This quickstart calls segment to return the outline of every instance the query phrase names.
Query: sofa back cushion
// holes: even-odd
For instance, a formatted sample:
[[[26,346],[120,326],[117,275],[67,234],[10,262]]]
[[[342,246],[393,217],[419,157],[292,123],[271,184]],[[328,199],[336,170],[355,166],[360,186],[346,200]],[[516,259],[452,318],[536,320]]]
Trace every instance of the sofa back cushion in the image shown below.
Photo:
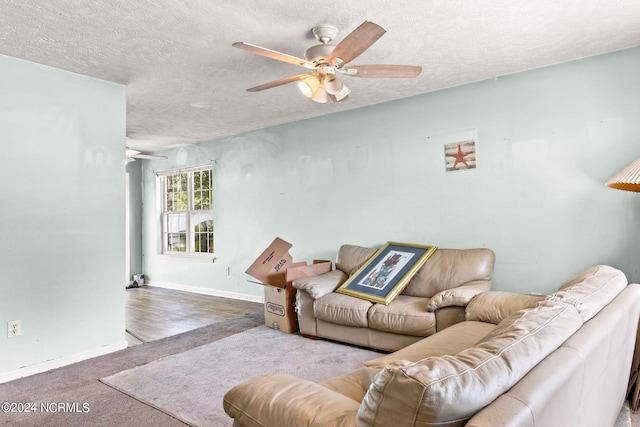
[[[402,293],[412,296],[430,298],[441,291],[457,287],[465,283],[478,280],[490,280],[494,269],[495,257],[494,252],[487,248],[469,249],[448,249],[438,248],[412,278]]]
[[[549,299],[553,299],[574,305],[580,314],[584,322],[588,321],[615,298],[628,284],[627,278],[623,272],[610,266],[604,265],[600,265],[588,269],[575,276],[566,283],[557,291],[549,296]]]
[[[400,361],[390,364],[376,375],[358,411],[357,425],[377,427],[397,425],[410,426],[461,426],[476,412],[493,401],[516,383],[544,358],[556,349],[582,325],[582,320],[574,306],[556,301],[542,301],[534,308],[520,311],[504,320],[477,345],[464,350],[454,356],[433,356],[417,362]]]
[[[360,246],[344,244],[340,247],[336,262],[336,268],[350,276],[372,256],[376,253],[377,250]]]

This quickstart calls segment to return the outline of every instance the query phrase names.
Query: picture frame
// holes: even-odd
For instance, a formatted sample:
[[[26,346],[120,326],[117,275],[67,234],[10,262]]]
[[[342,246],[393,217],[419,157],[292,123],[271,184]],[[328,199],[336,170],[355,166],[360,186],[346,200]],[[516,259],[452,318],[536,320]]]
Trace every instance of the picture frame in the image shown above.
[[[391,242],[387,242],[348,279],[341,286],[337,288],[336,292],[370,301],[376,303],[387,305],[406,287],[412,277],[424,264],[431,255],[437,250],[436,246]]]
[[[445,170],[448,172],[453,171],[473,169],[477,168],[476,145],[476,141],[473,139],[469,139],[446,144],[444,145],[445,159]]]

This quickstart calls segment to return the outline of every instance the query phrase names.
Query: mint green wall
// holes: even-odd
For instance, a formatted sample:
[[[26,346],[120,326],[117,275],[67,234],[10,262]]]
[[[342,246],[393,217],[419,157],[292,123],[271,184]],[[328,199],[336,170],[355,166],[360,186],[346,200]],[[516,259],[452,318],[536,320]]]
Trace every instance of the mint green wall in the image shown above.
[[[143,162],[139,160],[126,165],[126,171],[129,177],[129,231],[130,235],[129,248],[130,276],[143,272],[142,249],[142,197],[141,166]],[[131,277],[127,277],[127,282],[134,279]]]
[[[0,349],[0,374],[58,359],[67,360],[125,342],[124,333],[124,217],[125,171],[123,157],[126,117],[126,92],[123,86],[0,55],[0,144],[1,148],[0,189]],[[7,339],[7,323],[11,320],[22,320],[22,336]]]
[[[332,259],[343,242],[376,247],[387,241],[413,242],[451,248],[489,247],[497,253],[494,289],[522,292],[550,292],[580,270],[603,262],[620,268],[634,281],[640,280],[640,254],[636,248],[640,237],[640,195],[609,189],[604,182],[640,155],[640,47],[621,51],[341,113],[242,134],[167,152],[169,160],[145,163],[143,173],[145,206],[156,206],[155,172],[215,161],[215,198],[216,262],[204,263],[158,255],[159,217],[152,209],[145,209],[143,224],[146,274],[151,281],[247,295],[261,295],[262,289],[246,282],[245,269],[276,235],[292,243],[293,260]],[[477,137],[478,169],[445,173],[443,144],[470,138]],[[223,274],[228,265],[232,275]]]

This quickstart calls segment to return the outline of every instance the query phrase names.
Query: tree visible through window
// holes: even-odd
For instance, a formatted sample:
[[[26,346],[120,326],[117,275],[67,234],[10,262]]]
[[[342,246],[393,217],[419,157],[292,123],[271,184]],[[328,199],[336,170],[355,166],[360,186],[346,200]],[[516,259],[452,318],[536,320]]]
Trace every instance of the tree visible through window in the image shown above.
[[[214,252],[213,205],[213,183],[212,166],[159,174],[159,180],[162,191],[162,221],[163,253],[205,254]]]

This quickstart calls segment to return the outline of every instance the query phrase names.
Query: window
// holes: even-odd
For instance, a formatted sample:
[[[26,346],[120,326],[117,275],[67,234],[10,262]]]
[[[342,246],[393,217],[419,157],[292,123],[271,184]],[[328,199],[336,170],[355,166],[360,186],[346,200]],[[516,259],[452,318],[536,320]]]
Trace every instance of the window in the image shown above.
[[[162,197],[162,229],[163,253],[172,254],[184,254],[189,255],[210,254],[214,252],[213,210],[213,178],[211,166],[162,173],[158,175]]]

